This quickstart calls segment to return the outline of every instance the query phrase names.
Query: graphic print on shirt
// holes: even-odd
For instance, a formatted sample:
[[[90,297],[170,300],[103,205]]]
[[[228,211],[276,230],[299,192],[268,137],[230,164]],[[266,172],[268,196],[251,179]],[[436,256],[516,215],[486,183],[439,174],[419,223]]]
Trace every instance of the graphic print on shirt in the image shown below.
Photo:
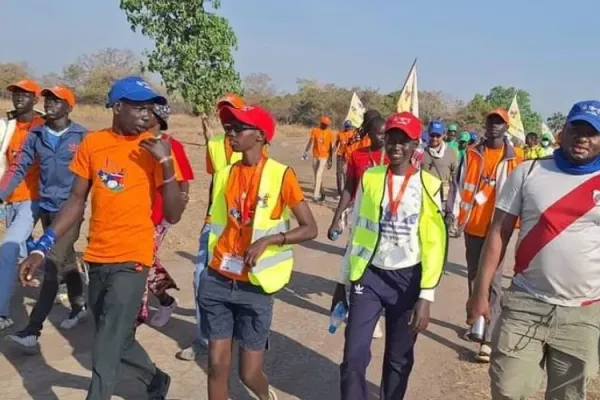
[[[75,154],[77,151],[79,146],[78,143],[70,143],[68,146],[69,151],[73,154]]]
[[[124,169],[119,167],[114,163],[107,159],[106,159],[105,163],[105,167],[98,171],[98,176],[106,188],[114,192],[118,192],[124,190],[124,181],[126,173]]]

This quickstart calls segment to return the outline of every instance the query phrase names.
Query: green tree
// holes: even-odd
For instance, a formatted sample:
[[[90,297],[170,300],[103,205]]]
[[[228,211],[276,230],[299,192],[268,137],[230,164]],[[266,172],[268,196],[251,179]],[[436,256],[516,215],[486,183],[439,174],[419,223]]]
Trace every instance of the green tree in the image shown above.
[[[203,115],[203,121],[207,122],[206,115],[214,111],[216,100],[228,92],[241,92],[240,75],[235,71],[233,52],[237,47],[237,38],[227,19],[214,13],[220,6],[220,0],[120,0],[120,7],[125,13],[133,31],[140,30],[142,34],[153,40],[155,45],[154,49],[146,53],[147,61],[145,68],[152,72],[160,74],[169,93],[178,92],[193,108],[196,115]],[[203,123],[205,139],[208,139],[206,127]],[[206,7],[211,6],[212,11]]]
[[[20,63],[10,62],[8,63],[0,63],[0,91],[4,92],[4,89],[9,85],[18,81],[22,79],[30,78],[30,72],[27,63],[23,62]],[[4,93],[5,97],[8,94]]]
[[[566,121],[566,117],[563,113],[559,112],[554,112],[551,116],[547,118],[547,122],[546,120],[547,125],[553,133],[560,131],[563,127]]]
[[[490,112],[493,107],[487,102],[485,97],[481,94],[476,94],[471,101],[462,107],[458,107],[458,110],[456,114],[456,122],[461,126],[461,130],[470,127],[481,127],[484,122],[485,116]]]
[[[520,112],[525,132],[529,132],[531,131],[539,133],[541,129],[542,118],[540,114],[534,111],[531,106],[531,101],[529,92],[513,87],[496,86],[491,89],[485,100],[494,108],[497,107],[504,107],[507,111],[516,93]]]

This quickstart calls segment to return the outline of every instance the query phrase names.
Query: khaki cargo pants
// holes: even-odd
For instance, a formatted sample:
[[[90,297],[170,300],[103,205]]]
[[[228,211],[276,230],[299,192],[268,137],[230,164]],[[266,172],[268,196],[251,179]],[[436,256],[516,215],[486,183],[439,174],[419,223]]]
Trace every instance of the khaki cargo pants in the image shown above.
[[[600,303],[582,307],[567,307],[551,305],[536,299],[513,285],[510,289],[506,290],[502,300],[502,312],[492,339],[492,352],[490,369],[492,400],[508,400],[527,399],[534,394],[540,386],[545,370],[548,376],[546,400],[576,400],[585,399],[587,381],[595,375],[598,368],[598,350],[600,335]]]

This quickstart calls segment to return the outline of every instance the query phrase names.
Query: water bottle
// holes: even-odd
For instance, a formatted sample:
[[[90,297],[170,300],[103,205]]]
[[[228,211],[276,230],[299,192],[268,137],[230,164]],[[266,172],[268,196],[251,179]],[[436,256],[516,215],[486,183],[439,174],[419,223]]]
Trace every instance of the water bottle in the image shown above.
[[[480,316],[471,327],[471,328],[467,336],[471,341],[480,343],[484,342],[484,337],[486,325],[485,317]]]
[[[306,160],[308,159],[308,152],[304,152],[302,158],[301,156],[301,160],[305,161]]]
[[[332,232],[330,240],[335,241],[339,238],[340,234],[340,232],[336,230]]]
[[[330,322],[329,326],[328,331],[331,335],[335,334],[338,328],[344,320],[345,316],[347,312],[347,306],[342,302],[338,302],[335,307],[330,317]]]

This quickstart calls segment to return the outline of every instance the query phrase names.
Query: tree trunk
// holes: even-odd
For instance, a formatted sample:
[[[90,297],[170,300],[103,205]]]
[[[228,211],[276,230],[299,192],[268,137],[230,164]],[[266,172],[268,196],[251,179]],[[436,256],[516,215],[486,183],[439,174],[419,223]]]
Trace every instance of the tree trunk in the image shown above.
[[[207,115],[203,113],[201,116],[202,126],[202,133],[204,137],[205,141],[204,145],[207,146],[210,138],[209,127],[209,120]]]

